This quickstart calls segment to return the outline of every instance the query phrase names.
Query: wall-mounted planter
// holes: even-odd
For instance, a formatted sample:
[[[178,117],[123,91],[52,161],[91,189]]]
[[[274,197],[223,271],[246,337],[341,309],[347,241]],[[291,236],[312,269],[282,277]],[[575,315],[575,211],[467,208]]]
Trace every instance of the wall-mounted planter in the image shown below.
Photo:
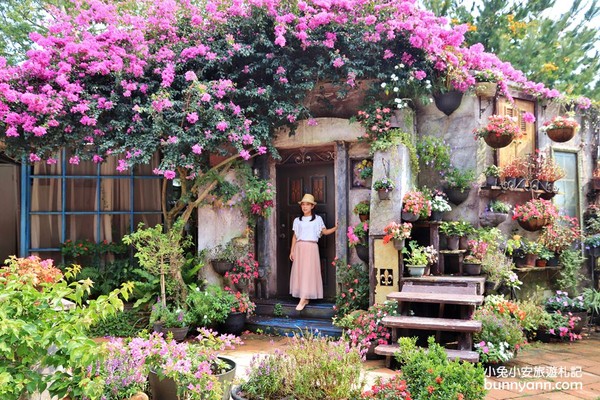
[[[566,142],[573,138],[575,134],[575,129],[570,127],[561,128],[549,129],[546,132],[548,136],[552,141],[561,143]]]

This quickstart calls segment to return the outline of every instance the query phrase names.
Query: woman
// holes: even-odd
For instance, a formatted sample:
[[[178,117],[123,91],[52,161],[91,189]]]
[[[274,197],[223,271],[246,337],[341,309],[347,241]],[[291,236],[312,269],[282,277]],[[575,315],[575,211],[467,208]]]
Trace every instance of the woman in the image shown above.
[[[319,251],[317,242],[322,235],[329,235],[337,230],[337,222],[334,227],[327,229],[321,217],[312,213],[316,203],[312,194],[305,194],[299,203],[302,211],[303,216],[295,218],[293,225],[293,232],[290,255],[290,260],[293,262],[291,271],[290,282],[290,295],[301,298],[295,310],[301,311],[308,304],[310,299],[319,299],[323,298],[323,289]]]

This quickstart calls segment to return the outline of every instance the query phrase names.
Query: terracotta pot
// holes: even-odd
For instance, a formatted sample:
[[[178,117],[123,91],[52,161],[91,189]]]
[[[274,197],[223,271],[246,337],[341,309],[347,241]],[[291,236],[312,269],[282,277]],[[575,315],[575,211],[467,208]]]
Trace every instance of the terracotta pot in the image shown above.
[[[547,260],[543,259],[537,258],[535,262],[535,266],[538,267],[543,268],[547,266]]]
[[[562,128],[548,129],[546,132],[548,136],[552,141],[557,142],[566,142],[573,138],[575,134],[575,129],[567,127],[566,128]]]
[[[536,264],[537,256],[536,254],[526,254],[525,257],[525,266],[533,267]]]
[[[518,220],[517,219],[518,224],[524,229],[531,232],[537,231],[541,230],[544,226],[548,224],[548,221],[545,219],[535,218],[531,218],[526,221]]]
[[[462,101],[463,93],[457,90],[453,90],[448,92],[435,94],[434,96],[434,100],[437,108],[441,111],[448,116],[452,114],[456,109],[458,109]]]

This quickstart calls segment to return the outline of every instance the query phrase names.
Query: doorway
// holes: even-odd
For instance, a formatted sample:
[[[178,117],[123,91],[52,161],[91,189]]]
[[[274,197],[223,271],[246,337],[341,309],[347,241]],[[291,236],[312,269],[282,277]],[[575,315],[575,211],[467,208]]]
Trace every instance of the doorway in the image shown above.
[[[289,280],[292,263],[289,258],[291,246],[293,220],[301,214],[300,208],[298,203],[306,192],[313,195],[317,204],[314,209],[315,213],[321,216],[327,228],[331,228],[335,223],[335,198],[334,169],[333,162],[308,165],[304,164],[281,165],[277,167],[277,298],[291,298],[289,291]],[[335,241],[335,235],[322,236],[319,242],[319,252],[321,259],[321,273],[323,280],[324,300],[333,300],[336,293],[335,269],[331,264],[336,256]]]

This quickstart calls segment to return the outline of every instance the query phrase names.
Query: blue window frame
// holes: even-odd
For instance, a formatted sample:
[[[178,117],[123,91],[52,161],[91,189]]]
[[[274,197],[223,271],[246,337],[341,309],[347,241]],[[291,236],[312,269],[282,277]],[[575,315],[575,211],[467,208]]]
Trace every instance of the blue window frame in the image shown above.
[[[116,160],[101,164],[82,162],[78,165],[68,165],[69,154],[63,150],[57,164],[53,166],[22,166],[21,171],[21,209],[20,256],[26,256],[34,252],[47,257],[60,259],[60,245],[67,240],[85,239],[99,242],[103,240],[117,241],[125,234],[133,232],[140,221],[152,226],[162,222],[160,195],[161,177],[152,174],[152,169],[158,165],[158,156],[154,157],[150,164],[136,167],[125,173],[118,173],[115,168]]]

